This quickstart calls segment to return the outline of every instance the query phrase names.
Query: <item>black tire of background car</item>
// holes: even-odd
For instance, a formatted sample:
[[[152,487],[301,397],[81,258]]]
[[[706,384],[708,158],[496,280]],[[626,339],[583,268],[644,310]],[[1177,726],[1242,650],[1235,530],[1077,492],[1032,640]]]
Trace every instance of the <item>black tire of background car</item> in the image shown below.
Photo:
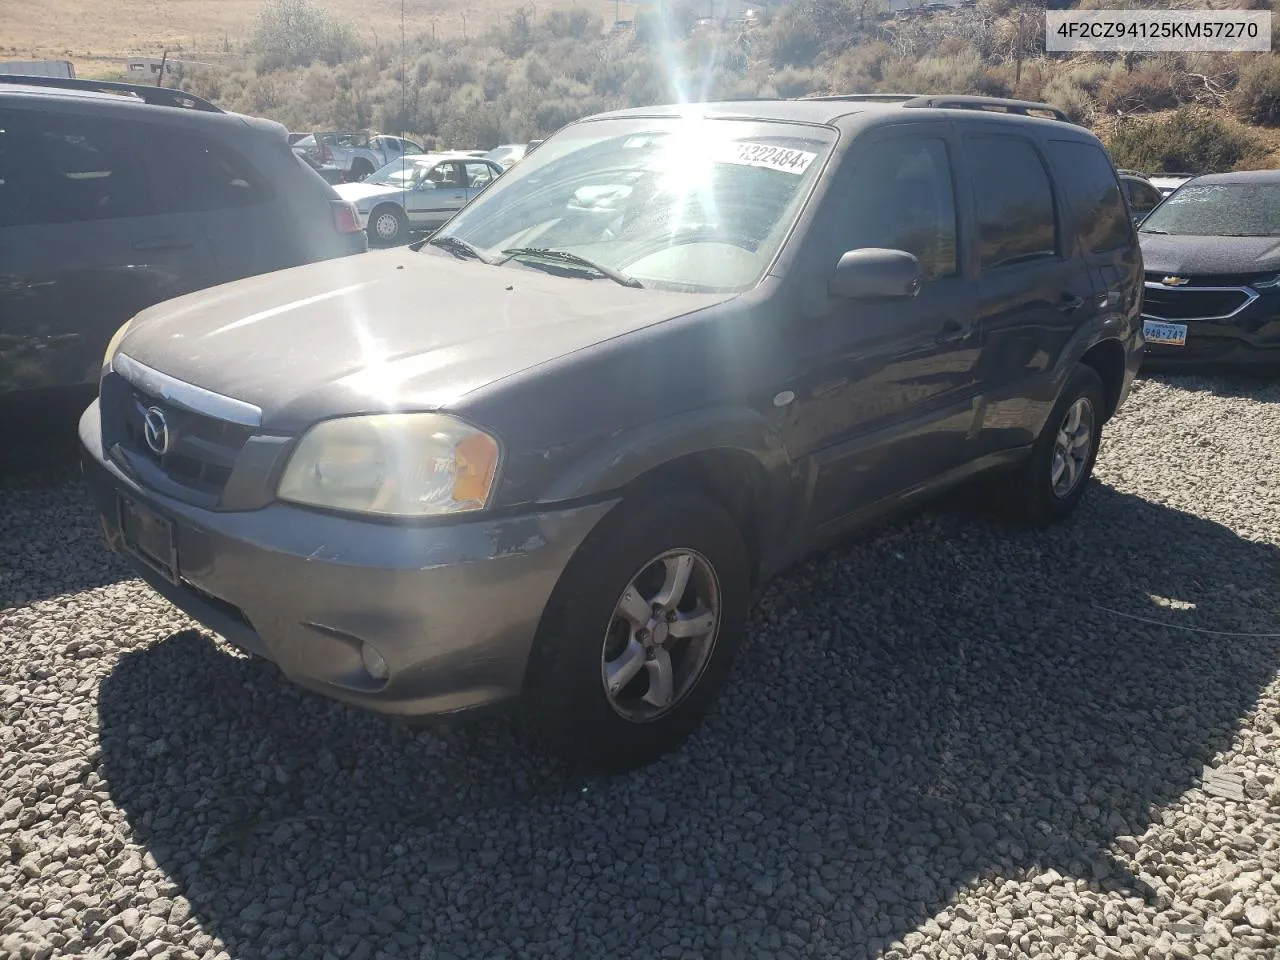
[[[366,160],[362,158],[357,158],[352,164],[350,171],[351,179],[355,181],[363,181],[374,172],[372,165]]]
[[[371,245],[384,246],[393,246],[400,243],[407,237],[409,230],[409,223],[406,215],[402,209],[392,204],[385,204],[375,208],[369,216],[367,233]],[[384,238],[378,235],[375,226],[378,217],[385,215],[388,212],[395,216],[398,227],[397,232],[393,238]]]
[[[1007,502],[1019,520],[1033,526],[1046,526],[1059,522],[1071,514],[1085,495],[1100,446],[1105,408],[1105,394],[1103,382],[1095,369],[1078,363],[1069,377],[1026,462],[1010,477],[1011,485]],[[1088,397],[1094,411],[1092,447],[1083,469],[1083,475],[1072,491],[1063,498],[1054,494],[1051,471],[1055,437],[1069,408],[1081,397]]]
[[[723,688],[742,640],[750,607],[751,579],[746,547],[738,527],[718,505],[699,494],[663,493],[632,502],[624,501],[608,514],[578,551],[562,575],[540,622],[526,678],[522,726],[544,749],[574,764],[609,772],[619,772],[644,766],[679,746],[695,730]],[[644,563],[670,549],[693,549],[707,559],[720,582],[719,630],[711,656],[694,688],[668,713],[643,724],[623,719],[609,703],[601,676],[603,643],[620,596]]]

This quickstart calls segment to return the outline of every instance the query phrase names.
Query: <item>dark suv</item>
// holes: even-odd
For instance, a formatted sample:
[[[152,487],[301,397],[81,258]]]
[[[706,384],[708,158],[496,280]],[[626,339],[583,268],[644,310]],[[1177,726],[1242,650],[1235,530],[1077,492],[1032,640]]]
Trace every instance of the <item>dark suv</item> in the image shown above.
[[[554,135],[427,240],[332,267],[309,266],[187,297],[139,314],[104,358],[101,396],[80,421],[86,470],[111,543],[157,591],[238,646],[272,659],[291,680],[351,703],[398,716],[450,713],[516,701],[542,741],[567,756],[617,768],[645,762],[681,742],[719,693],[743,636],[752,594],[772,573],[872,519],[989,470],[1025,518],[1043,524],[1069,515],[1085,492],[1104,424],[1123,401],[1141,357],[1141,257],[1116,174],[1099,141],[1041,104],[906,96],[705,104],[627,110],[576,122]]]
[[[34,399],[43,405],[78,386],[96,387],[103,350],[115,329],[137,312],[162,300],[234,279],[364,251],[368,244],[352,208],[291,152],[282,125],[225,112],[201,99],[175,90],[95,81],[11,76],[0,78],[0,404]]]

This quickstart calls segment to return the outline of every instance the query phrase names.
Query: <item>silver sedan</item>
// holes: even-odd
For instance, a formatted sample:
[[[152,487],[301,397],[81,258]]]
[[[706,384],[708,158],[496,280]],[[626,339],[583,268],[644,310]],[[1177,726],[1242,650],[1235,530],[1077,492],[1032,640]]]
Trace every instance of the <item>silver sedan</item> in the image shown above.
[[[343,184],[334,187],[341,197],[354,203],[371,244],[389,246],[404,242],[411,232],[430,231],[438,228],[503,172],[501,165],[490,160],[463,153],[410,155],[395,160],[376,171],[362,182]]]

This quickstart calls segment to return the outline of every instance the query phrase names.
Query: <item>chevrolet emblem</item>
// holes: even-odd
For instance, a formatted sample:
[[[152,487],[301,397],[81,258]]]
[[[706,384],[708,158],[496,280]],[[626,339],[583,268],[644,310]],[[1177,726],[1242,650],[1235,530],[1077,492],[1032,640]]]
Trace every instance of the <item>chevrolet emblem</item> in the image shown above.
[[[1162,279],[1162,284],[1168,286],[1181,286],[1186,285],[1191,281],[1187,278],[1174,276],[1167,276]]]

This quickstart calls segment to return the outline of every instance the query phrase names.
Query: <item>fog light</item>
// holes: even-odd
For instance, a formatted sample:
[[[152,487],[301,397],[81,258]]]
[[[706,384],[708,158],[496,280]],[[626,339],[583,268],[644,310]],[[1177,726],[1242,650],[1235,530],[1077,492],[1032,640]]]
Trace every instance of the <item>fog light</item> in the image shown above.
[[[377,680],[386,680],[389,676],[389,671],[386,661],[378,651],[366,641],[361,648],[362,662],[365,669],[371,677]]]

